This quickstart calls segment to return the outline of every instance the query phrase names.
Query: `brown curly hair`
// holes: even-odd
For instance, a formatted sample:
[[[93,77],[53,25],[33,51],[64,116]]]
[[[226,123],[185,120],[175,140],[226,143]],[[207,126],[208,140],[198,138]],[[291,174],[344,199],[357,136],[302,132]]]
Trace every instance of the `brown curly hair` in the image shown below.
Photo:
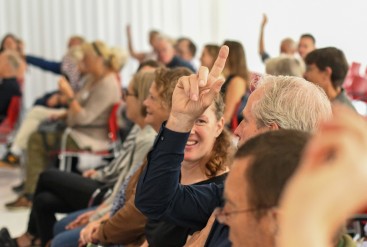
[[[162,99],[162,103],[168,104],[167,105],[169,110],[172,106],[172,95],[177,83],[179,78],[183,76],[187,76],[192,74],[194,73],[190,70],[182,67],[178,67],[178,68],[171,69],[163,68],[157,69],[155,73],[155,84],[160,97]]]
[[[230,133],[225,127],[220,135],[216,138],[211,155],[210,160],[205,164],[206,170],[205,174],[210,178],[215,177],[220,171],[225,171],[234,153],[234,148],[231,142],[231,138]],[[225,104],[221,95],[218,95],[215,100],[211,106],[215,114],[218,121],[223,117],[224,109]]]

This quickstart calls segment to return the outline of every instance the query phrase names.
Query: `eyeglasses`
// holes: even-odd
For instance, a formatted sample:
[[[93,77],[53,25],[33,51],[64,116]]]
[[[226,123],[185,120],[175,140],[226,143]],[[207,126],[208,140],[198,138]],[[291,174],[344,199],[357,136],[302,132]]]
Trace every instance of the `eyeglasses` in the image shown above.
[[[124,88],[122,92],[123,99],[125,99],[129,96],[131,96],[136,97],[137,95],[133,93],[131,93],[126,89]]]
[[[231,212],[225,212],[223,207],[216,207],[213,213],[219,223],[224,224],[226,224],[228,221],[231,215],[243,213],[255,212],[256,211],[269,209],[269,207],[259,208],[242,209],[230,211]]]

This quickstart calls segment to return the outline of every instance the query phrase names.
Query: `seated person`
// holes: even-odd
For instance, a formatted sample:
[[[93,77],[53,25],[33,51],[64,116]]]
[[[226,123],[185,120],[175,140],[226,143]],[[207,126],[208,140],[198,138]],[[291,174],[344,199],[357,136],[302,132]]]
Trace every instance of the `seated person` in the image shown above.
[[[204,46],[200,59],[201,66],[204,66],[210,69],[211,69],[214,64],[215,60],[218,55],[220,48],[218,45],[212,44],[208,44]]]
[[[152,60],[156,61],[157,59],[157,55],[156,50],[157,42],[159,38],[161,35],[159,31],[155,30],[150,30],[149,33],[149,43],[152,49],[150,52],[139,52],[135,51],[133,44],[132,38],[131,27],[129,23],[126,28],[126,32],[128,43],[129,52],[131,57],[135,58],[140,63],[144,62],[148,60]]]
[[[15,57],[17,57],[19,65],[17,68],[16,77],[18,82],[21,83],[24,81],[25,74],[26,70],[26,64],[24,59],[24,55],[22,49],[23,48],[21,42],[15,35],[11,34],[7,34],[2,40],[0,44],[0,53],[4,52],[5,51],[11,52]]]
[[[141,177],[137,187],[137,192],[135,201],[137,208],[149,218],[157,220],[166,220],[182,226],[188,226],[195,230],[201,230],[206,224],[215,207],[221,206],[223,187],[214,184],[197,186],[193,185],[183,186],[179,184],[180,170],[180,161],[183,156],[183,148],[193,124],[195,117],[199,116],[211,103],[220,90],[223,80],[219,79],[228,55],[228,47],[222,47],[216,62],[208,76],[208,70],[200,69],[198,75],[193,75],[181,78],[174,92],[172,99],[172,111],[166,125],[162,129],[150,154],[147,167]],[[331,115],[331,108],[330,103],[321,89],[301,78],[293,77],[279,77],[269,76],[263,78],[257,89],[250,95],[248,103],[243,111],[244,119],[234,133],[239,139],[240,146],[251,137],[266,131],[282,129],[297,129],[311,132],[321,120],[328,119]],[[207,239],[206,246],[229,246],[228,227],[215,221]],[[305,101],[300,101],[297,95],[301,94]],[[201,80],[205,82],[199,84]]]
[[[145,124],[144,120],[146,113],[146,109],[142,104],[148,95],[148,91],[154,79],[154,72],[141,72],[134,76],[128,88],[126,103],[127,104],[126,113],[128,118],[135,123],[135,124],[124,144],[124,148],[120,156],[112,162],[104,169],[100,171],[93,170],[92,174],[90,170],[84,177],[76,174],[50,169],[42,173],[38,182],[34,198],[27,231],[26,233],[16,239],[19,246],[24,246],[20,243],[33,239],[40,238],[44,246],[52,237],[52,229],[55,222],[55,213],[62,212],[69,212],[84,208],[87,206],[89,199],[94,191],[104,185],[111,185],[115,183],[117,179],[124,179],[130,171],[138,169],[153,143],[156,133],[149,125]],[[93,176],[93,179],[87,178]]]
[[[57,93],[53,92],[51,96],[47,100],[46,105],[51,103],[51,108],[43,106],[36,106],[32,108],[25,118],[20,126],[12,143],[8,149],[9,149],[0,162],[1,165],[6,165],[15,166],[19,165],[20,158],[22,151],[26,150],[29,139],[32,134],[37,131],[38,127],[43,121],[50,120],[50,121],[54,120],[56,121],[64,116],[66,112],[68,107],[67,100],[67,96],[62,92],[61,83],[60,83],[59,88],[60,91]],[[79,70],[83,75],[87,72],[82,64],[83,52],[81,47],[75,47],[71,49],[72,53],[72,56],[77,64]],[[80,79],[82,84],[85,82],[86,77]],[[58,104],[61,109],[54,109]],[[63,78],[60,82],[64,83],[65,81]]]
[[[188,62],[197,70],[197,67],[195,57],[197,48],[196,47],[192,40],[186,37],[181,37],[177,39],[175,46],[176,54],[182,59]]]
[[[334,246],[356,246],[355,242],[346,233],[340,237],[338,233],[347,220],[366,206],[367,172],[366,164],[367,160],[366,153],[367,143],[366,120],[350,109],[340,107],[334,114],[333,119],[322,124],[308,144],[301,163],[295,174],[287,184],[280,204],[279,224],[280,230],[277,239],[277,246],[288,247],[295,246],[299,247],[312,246],[317,247]],[[343,239],[337,244],[336,237],[338,236]]]
[[[0,52],[0,123],[6,118],[8,109],[11,99],[15,96],[21,96],[21,90],[19,84],[16,79],[17,71],[20,65],[19,58],[12,53],[8,51]]]
[[[122,67],[122,55],[115,50],[110,48],[104,43],[100,41],[89,43],[83,45],[83,51],[84,55],[83,60],[87,74],[83,88],[76,94],[65,79],[60,80],[60,90],[64,93],[68,100],[69,108],[64,114],[58,116],[59,119],[65,118],[67,126],[72,129],[66,141],[66,149],[71,150],[89,149],[93,151],[106,150],[109,144],[108,129],[108,121],[113,105],[120,101],[121,96],[119,82],[116,75]],[[13,202],[7,204],[7,208],[13,208],[31,205],[31,196],[34,193],[39,174],[47,167],[49,154],[53,150],[58,150],[59,148],[62,132],[53,132],[45,133],[48,147],[53,147],[49,151],[44,144],[44,136],[38,132],[34,132],[29,138],[26,149],[27,149],[26,165],[25,186],[23,193]]]
[[[83,230],[80,235],[80,241],[85,244],[89,242],[98,242],[106,245],[111,243],[127,245],[130,244],[136,245],[141,243],[145,238],[144,230],[147,220],[134,205],[135,194],[135,190],[138,179],[147,162],[144,162],[143,166],[132,175],[125,187],[122,185],[118,195],[115,199],[114,206],[110,214],[105,215],[101,220],[88,224]],[[157,133],[163,121],[167,120],[171,105],[172,93],[179,78],[182,76],[191,74],[190,70],[183,68],[177,68],[175,69],[161,69],[156,71],[156,79],[150,89],[150,95],[144,103],[147,108],[148,115],[146,116],[145,121],[154,127]]]
[[[337,102],[343,104],[355,110],[355,109],[342,86],[343,83],[348,71],[349,66],[344,53],[340,50],[334,47],[327,47],[325,48],[317,49],[309,53],[308,54],[305,59],[306,67],[306,71],[304,77],[308,80],[314,83],[322,88],[325,92],[329,99],[333,103]]]
[[[259,54],[261,58],[262,62],[266,62],[270,57],[265,48],[264,39],[264,30],[268,21],[267,15],[264,14],[263,17],[260,29],[259,48]],[[280,55],[288,55],[294,57],[295,54],[297,50],[297,46],[295,41],[290,38],[286,38],[281,41],[280,48]]]
[[[189,69],[194,72],[196,71],[194,67],[188,62],[176,55],[176,52],[172,43],[167,37],[161,37],[161,35],[158,39],[156,46],[156,50],[158,57],[158,61],[162,63],[168,68],[184,67]]]
[[[300,36],[297,49],[300,56],[304,61],[305,59],[308,54],[309,53],[316,49],[316,41],[315,37],[311,34],[309,33],[305,33]]]
[[[281,55],[283,56],[280,56],[268,59],[265,63],[265,70],[267,74],[273,75],[278,76],[276,75],[290,76],[303,77],[305,70],[305,66],[303,62],[303,61],[291,56],[285,55]]]

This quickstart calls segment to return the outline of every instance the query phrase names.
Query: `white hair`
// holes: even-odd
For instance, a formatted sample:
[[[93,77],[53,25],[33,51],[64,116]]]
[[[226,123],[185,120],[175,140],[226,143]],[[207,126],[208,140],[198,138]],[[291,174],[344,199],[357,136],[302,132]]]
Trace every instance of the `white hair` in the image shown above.
[[[263,95],[258,101],[254,103],[251,109],[257,120],[258,126],[269,126],[275,123],[282,129],[296,129],[310,132],[316,128],[321,121],[331,118],[332,114],[331,104],[325,93],[321,88],[310,82],[302,78],[290,76],[274,76],[268,75],[261,78],[256,87],[256,90],[263,90]]]
[[[305,67],[304,62],[297,58],[293,56],[286,55],[282,55],[280,56],[268,59],[265,64],[265,69],[267,74],[274,75],[292,76],[303,77],[303,75],[305,71]]]

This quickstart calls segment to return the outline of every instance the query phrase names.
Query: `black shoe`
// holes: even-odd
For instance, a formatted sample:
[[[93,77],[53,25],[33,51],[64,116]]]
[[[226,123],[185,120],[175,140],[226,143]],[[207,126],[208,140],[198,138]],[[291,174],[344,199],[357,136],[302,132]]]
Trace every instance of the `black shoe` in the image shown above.
[[[23,180],[20,184],[13,187],[12,188],[13,191],[18,194],[23,192],[25,184]]]
[[[0,231],[0,246],[3,247],[18,247],[18,246],[15,240],[11,238],[11,237],[7,229],[8,228],[2,228]]]

